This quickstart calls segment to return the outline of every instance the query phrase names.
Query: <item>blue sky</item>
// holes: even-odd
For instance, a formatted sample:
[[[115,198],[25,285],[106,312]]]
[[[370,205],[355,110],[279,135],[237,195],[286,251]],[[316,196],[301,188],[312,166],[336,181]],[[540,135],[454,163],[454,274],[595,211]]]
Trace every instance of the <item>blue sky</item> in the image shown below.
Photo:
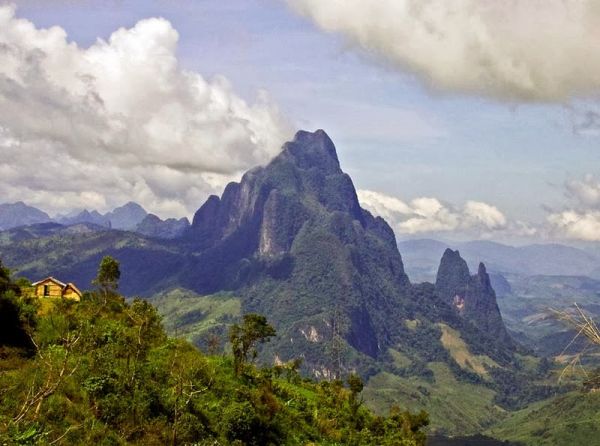
[[[79,2],[65,1],[24,1],[18,3],[17,16],[33,22],[38,29],[58,25],[82,48],[93,45],[99,37],[106,40],[119,27],[132,28],[139,20],[149,17],[165,17],[179,34],[177,57],[182,68],[199,73],[209,80],[219,75],[227,78],[236,94],[250,102],[255,101],[259,90],[265,90],[293,128],[325,129],[336,144],[343,168],[353,177],[356,187],[395,197],[405,202],[420,197],[434,197],[450,207],[459,207],[468,200],[487,203],[499,209],[508,219],[541,225],[552,212],[560,212],[573,205],[565,189],[565,182],[579,180],[587,174],[596,174],[600,159],[598,136],[574,131],[573,120],[580,119],[566,104],[493,99],[449,91],[432,91],[422,79],[350,44],[343,34],[326,32],[310,20],[295,13],[283,0],[124,1]]]

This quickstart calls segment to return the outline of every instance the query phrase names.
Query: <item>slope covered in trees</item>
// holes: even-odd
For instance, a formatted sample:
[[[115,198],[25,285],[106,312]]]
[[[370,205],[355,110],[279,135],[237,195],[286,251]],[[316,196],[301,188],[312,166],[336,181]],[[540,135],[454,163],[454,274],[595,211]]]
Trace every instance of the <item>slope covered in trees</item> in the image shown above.
[[[255,345],[276,334],[263,316],[249,315],[231,331],[234,355],[205,355],[186,341],[169,338],[163,329],[156,309],[145,301],[136,299],[128,304],[117,292],[119,271],[117,262],[105,259],[97,276],[98,292],[86,293],[80,303],[63,300],[39,308],[34,320],[26,324],[22,317],[37,302],[14,296],[16,288],[3,268],[0,280],[0,303],[16,304],[17,324],[2,326],[3,334],[27,335],[34,345],[33,350],[3,338],[0,350],[0,444],[185,445],[303,445],[307,444],[402,445],[423,445],[425,436],[420,429],[427,424],[427,416],[393,409],[389,417],[375,416],[364,407],[360,395],[362,381],[356,376],[349,377],[347,386],[341,381],[314,382],[299,378],[296,362],[268,368],[258,368],[253,363]]]

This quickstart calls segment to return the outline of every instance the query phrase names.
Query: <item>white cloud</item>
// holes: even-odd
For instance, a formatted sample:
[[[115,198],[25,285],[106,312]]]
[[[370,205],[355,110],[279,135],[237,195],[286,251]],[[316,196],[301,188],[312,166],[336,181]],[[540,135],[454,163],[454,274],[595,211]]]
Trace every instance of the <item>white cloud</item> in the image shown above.
[[[553,214],[548,217],[549,222],[560,236],[575,239],[590,241],[600,241],[600,211],[593,211],[581,212],[571,210]]]
[[[414,199],[407,203],[397,198],[373,191],[365,190],[358,190],[358,195],[361,205],[368,209],[376,215],[382,216],[393,228],[397,234],[411,234],[441,232],[460,232],[474,236],[483,237],[499,231],[509,231],[515,235],[525,235],[524,230],[528,231],[531,236],[536,231],[521,222],[510,223],[502,212],[495,207],[486,203],[475,201],[467,201],[461,209],[442,203],[437,198],[423,197]]]
[[[565,183],[566,195],[572,199],[571,206],[564,210],[559,212],[554,212],[549,215],[547,219],[550,225],[552,233],[559,237],[592,241],[600,241],[600,182],[594,175],[588,174],[580,180],[570,180]]]
[[[250,167],[265,162],[278,152],[290,130],[265,93],[260,93],[255,103],[248,103],[235,94],[226,79],[218,77],[210,82],[197,73],[184,70],[179,66],[176,54],[178,34],[168,21],[160,18],[141,20],[133,28],[116,30],[107,41],[99,39],[87,49],[67,40],[66,32],[61,28],[38,29],[29,21],[15,17],[15,7],[0,5],[0,171],[3,175],[0,190],[1,201],[22,200],[54,212],[80,207],[105,209],[133,199],[154,212],[179,215],[188,214],[200,206],[206,195]]]
[[[600,82],[600,3],[595,0],[508,0],[492,1],[470,0],[286,0],[295,10],[312,20],[325,31],[341,33],[354,45],[371,53],[402,70],[414,73],[434,89],[443,91],[479,94],[504,100],[548,101],[567,101],[575,97],[599,93]]]
[[[591,174],[586,174],[582,180],[571,180],[566,182],[566,187],[568,195],[575,199],[583,206],[596,208],[600,208],[600,181]]]
[[[467,226],[475,226],[479,225],[491,229],[501,229],[506,227],[507,223],[506,217],[494,206],[481,202],[473,201],[469,201],[465,204],[463,213]]]

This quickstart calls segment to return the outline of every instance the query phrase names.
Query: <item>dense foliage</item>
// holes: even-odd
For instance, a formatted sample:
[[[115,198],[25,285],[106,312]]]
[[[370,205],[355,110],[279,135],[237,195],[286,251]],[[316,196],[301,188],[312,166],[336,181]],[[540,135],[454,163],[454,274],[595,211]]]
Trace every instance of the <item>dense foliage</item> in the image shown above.
[[[348,379],[348,387],[341,381],[316,383],[301,379],[297,372],[298,362],[260,369],[247,362],[235,373],[232,357],[205,355],[185,341],[168,337],[162,327],[160,317],[154,307],[145,301],[137,299],[128,304],[112,287],[86,294],[81,302],[62,300],[38,304],[35,322],[1,329],[25,331],[35,345],[34,353],[27,355],[21,350],[3,348],[0,358],[0,444],[28,444],[161,445],[168,444],[253,445],[286,444],[423,445],[425,436],[420,429],[427,425],[427,414],[421,413],[416,415],[395,408],[388,417],[375,416],[365,408],[360,397],[362,382],[354,375]],[[251,355],[253,343],[273,334],[265,320],[255,315],[247,319],[237,333],[248,347],[245,351]],[[10,299],[18,308],[18,316],[37,303],[13,296],[15,287],[3,270],[6,285],[2,290],[2,299]]]
[[[15,348],[27,351],[32,351],[33,345],[26,331],[27,325],[31,323],[32,317],[30,317],[31,307],[26,305],[19,305],[18,298],[21,293],[18,285],[10,280],[10,274],[8,269],[4,267],[0,260],[0,355],[5,354],[6,349]]]

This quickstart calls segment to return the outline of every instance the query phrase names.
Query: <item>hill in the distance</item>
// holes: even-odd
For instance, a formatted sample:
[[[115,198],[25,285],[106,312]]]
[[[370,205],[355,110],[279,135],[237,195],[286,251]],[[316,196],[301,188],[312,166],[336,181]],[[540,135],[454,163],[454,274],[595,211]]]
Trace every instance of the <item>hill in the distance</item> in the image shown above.
[[[526,276],[541,275],[588,276],[597,278],[597,273],[600,268],[600,257],[591,252],[569,246],[557,244],[535,244],[516,247],[489,241],[476,241],[449,243],[428,239],[416,239],[399,242],[399,248],[407,265],[407,273],[412,281],[434,281],[438,260],[446,248],[458,249],[471,268],[475,269],[481,260],[485,260],[488,270],[495,273],[508,274],[516,274]]]
[[[0,230],[4,230],[19,226],[23,226],[41,223],[46,223],[51,221],[51,218],[44,212],[36,208],[29,206],[22,202],[17,202],[12,204],[10,203],[0,204]]]

